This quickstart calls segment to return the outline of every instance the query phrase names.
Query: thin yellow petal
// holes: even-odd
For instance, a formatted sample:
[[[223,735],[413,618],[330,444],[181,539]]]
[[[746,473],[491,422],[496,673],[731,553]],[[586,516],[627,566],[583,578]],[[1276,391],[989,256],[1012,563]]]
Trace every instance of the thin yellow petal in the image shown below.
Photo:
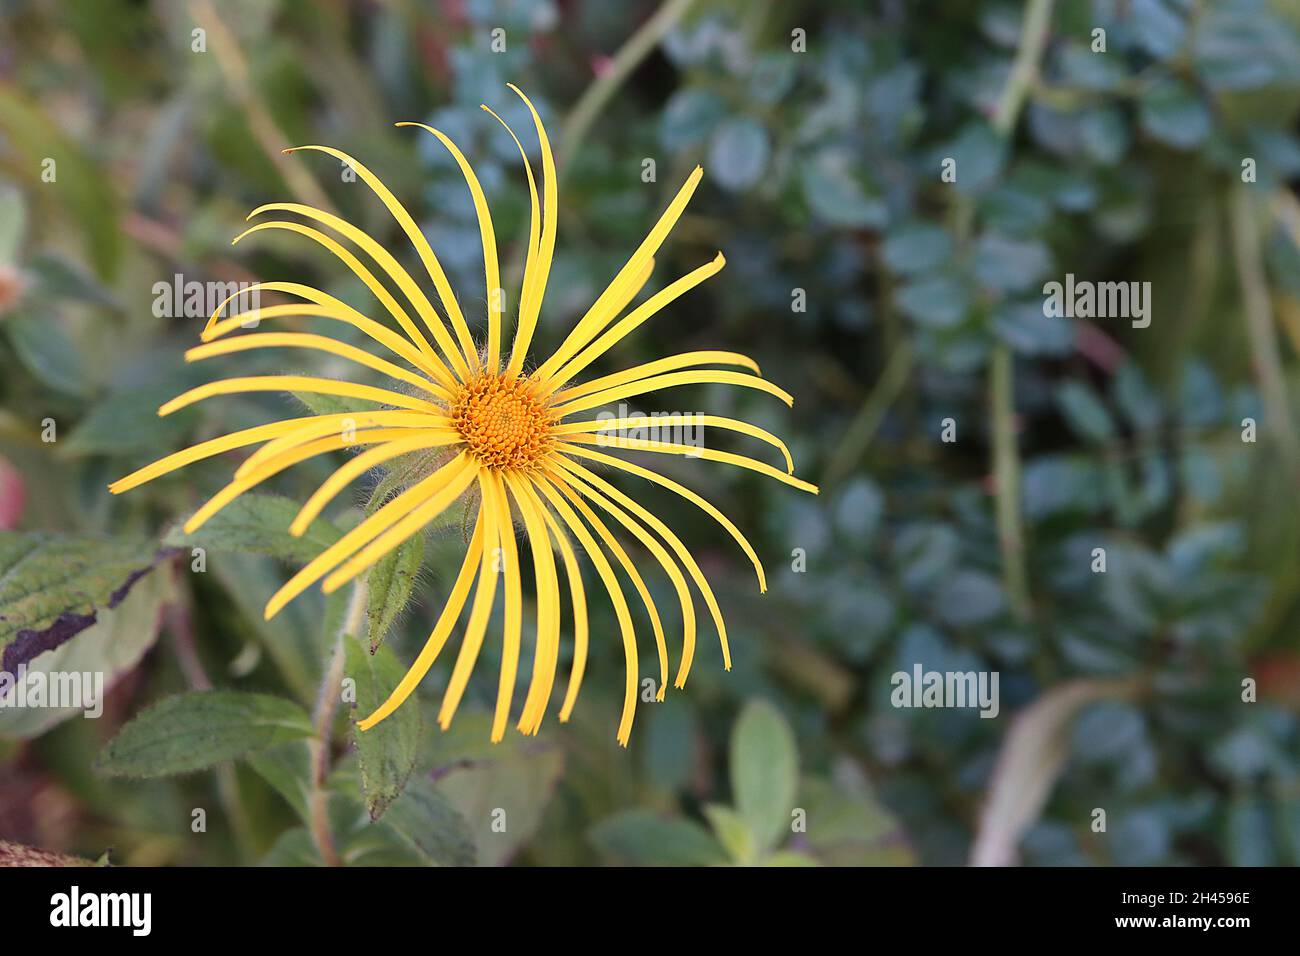
[[[536,183],[527,153],[518,137],[510,126],[496,113],[484,104],[481,108],[492,116],[505,128],[516,144],[522,159],[528,183],[530,200],[529,236],[520,299],[520,312],[522,316],[522,304],[533,297],[532,288],[537,284],[540,240],[541,234],[541,210]],[[493,354],[489,342],[489,368],[495,372],[498,367],[499,357]]]
[[[257,208],[249,215],[250,219],[265,212],[277,211],[297,214],[321,223],[334,230],[365,251],[396,284],[414,307],[457,375],[463,378],[468,374],[468,366],[438,313],[411,276],[383,246],[363,231],[337,216],[299,203],[269,203]]]
[[[676,686],[680,686],[693,658],[696,640],[696,617],[692,599],[685,579],[674,560],[652,535],[648,532],[623,509],[580,478],[573,470],[552,468],[549,472],[559,480],[564,480],[607,512],[637,537],[661,565],[676,590],[682,614],[683,628],[683,653]],[[663,661],[663,685],[667,683],[666,654]],[[661,687],[660,699],[665,688]]]
[[[249,328],[264,319],[292,317],[322,317],[340,321],[353,326],[444,386],[453,386],[456,380],[437,356],[431,352],[427,356],[401,336],[363,315],[334,297],[311,287],[296,283],[278,282],[264,282],[252,287],[255,291],[273,291],[302,296],[314,304],[293,303],[249,310],[220,321],[215,320],[225,305],[219,306],[201,334],[201,342],[211,342],[237,329]]]
[[[236,477],[246,477],[271,460],[302,443],[335,433],[350,435],[368,427],[393,427],[442,432],[451,426],[450,420],[444,416],[406,410],[381,410],[332,413],[307,419],[295,430],[282,435],[268,442],[239,465],[235,473]]]
[[[449,727],[471,675],[483,642],[497,587],[498,572],[498,553],[492,543],[499,540],[498,522],[494,499],[495,491],[493,483],[487,480],[488,471],[484,468],[479,477],[482,502],[480,511],[485,523],[484,540],[486,544],[481,559],[475,596],[464,638],[437,717],[443,731]]]
[[[444,487],[461,462],[458,458],[398,496],[346,533],[336,542],[314,558],[294,575],[269,600],[264,611],[265,619],[271,619],[289,602],[364,545],[371,541],[422,504],[428,501]]]
[[[118,495],[192,463],[229,451],[292,433],[314,420],[319,416],[306,416],[253,427],[208,440],[169,455],[141,468],[114,482],[108,486],[111,493]]]
[[[562,554],[570,589],[571,603],[574,615],[574,646],[569,678],[563,703],[559,715],[560,722],[567,722],[575,705],[585,669],[589,642],[587,610],[584,585],[576,554],[562,525],[540,499],[534,486],[530,484],[529,490],[539,511],[543,516]],[[545,696],[549,697],[549,688]]]
[[[563,416],[607,404],[625,398],[676,386],[694,384],[727,384],[750,388],[765,392],[778,398],[788,406],[793,404],[793,397],[777,386],[757,376],[721,370],[709,370],[681,371],[655,376],[606,389],[553,407],[553,411]]]
[[[434,628],[418,656],[389,697],[372,713],[356,724],[361,731],[367,731],[390,715],[411,695],[438,657],[465,604],[475,571],[481,565],[486,521],[480,510],[468,549],[459,572]]]
[[[346,441],[342,435],[334,435],[300,445],[277,457],[243,478],[237,477],[224,487],[189,518],[182,529],[188,534],[193,533],[222,508],[240,495],[290,467],[317,455],[364,444],[384,442],[410,433],[404,429],[374,429],[358,433],[355,438]]]
[[[744,456],[681,444],[621,438],[615,436],[573,435],[566,440],[580,444],[594,444],[600,446],[696,457],[733,465],[771,477],[800,490],[813,494],[819,494],[819,487],[783,472],[763,462]]]
[[[498,743],[504,736],[515,687],[520,650],[522,623],[522,596],[521,577],[514,525],[509,502],[500,474],[491,471],[487,479],[493,485],[492,504],[496,511],[499,536],[500,558],[504,581],[504,611],[503,646],[497,698],[491,732],[491,740]]]
[[[605,586],[615,610],[623,640],[625,656],[625,689],[622,712],[616,738],[623,747],[627,746],[635,713],[638,677],[638,660],[635,635],[627,602],[613,570],[600,547],[580,519],[548,479],[542,477],[534,484],[549,500],[563,522],[576,536],[590,558]]]
[[[557,388],[571,379],[625,337],[654,315],[685,293],[717,273],[725,266],[725,257],[719,252],[711,262],[694,270],[653,295],[627,316],[589,345],[575,358],[566,364],[547,380],[548,387]]]
[[[470,366],[477,368],[477,351],[454,293],[443,269],[422,231],[402,204],[373,172],[348,154],[334,148],[317,145],[306,145],[284,150],[288,154],[302,150],[317,151],[331,156],[348,165],[372,190],[393,216],[416,250],[432,280],[458,339],[463,356],[462,362],[457,362],[452,354],[447,356],[458,369],[468,361]]]
[[[759,366],[752,358],[736,352],[712,350],[702,350],[676,354],[584,382],[579,385],[556,392],[552,395],[552,402],[557,404],[590,393],[678,369],[712,364],[745,367],[757,375],[761,374]]]
[[[683,425],[699,427],[714,427],[745,434],[763,441],[780,450],[785,459],[787,472],[792,474],[794,470],[792,459],[785,443],[767,431],[743,421],[717,416],[691,413],[632,417],[574,422],[566,422],[552,428],[555,435],[568,435],[628,429],[670,427]]]
[[[558,659],[559,613],[558,577],[546,524],[541,514],[540,505],[528,479],[517,474],[505,473],[505,480],[519,508],[529,540],[533,558],[537,604],[536,638],[532,676],[518,727],[521,732],[535,734],[540,727],[549,698]]]
[[[451,399],[448,391],[425,377],[409,371],[361,349],[328,337],[309,333],[256,333],[197,346],[186,351],[185,360],[191,362],[238,352],[267,348],[299,348],[324,352],[344,358],[412,385],[445,401]]]
[[[233,246],[249,235],[265,230],[276,229],[290,231],[313,240],[332,253],[358,277],[377,298],[427,360],[433,363],[447,379],[451,379],[450,371],[434,351],[432,346],[392,294],[358,258],[334,239],[316,229],[297,222],[279,220],[253,225],[231,241]]]
[[[533,281],[525,284],[525,296],[521,299],[519,322],[507,371],[518,374],[522,368],[536,325],[552,262],[558,219],[558,184],[554,158],[545,129],[540,117],[528,97],[511,83],[510,88],[522,99],[532,115],[538,135],[543,167],[542,226]]]
[[[635,564],[600,517],[584,502],[567,478],[555,471],[548,471],[547,476],[555,487],[563,493],[586,520],[597,532],[606,546],[623,567],[641,598],[651,622],[659,659],[661,676],[657,699],[663,699],[668,681],[668,666],[666,640],[657,607]]]
[[[351,481],[386,461],[417,451],[435,448],[457,443],[461,439],[454,432],[436,433],[431,434],[420,428],[413,436],[408,429],[401,437],[352,458],[329,476],[301,508],[290,525],[289,531],[292,536],[301,536],[320,513]],[[363,431],[358,437],[368,435]]]
[[[488,204],[480,183],[467,159],[451,140],[440,131],[422,123],[404,122],[395,124],[399,127],[414,126],[423,129],[438,138],[451,153],[463,173],[472,196],[480,229],[483,250],[488,314],[488,368],[493,372],[497,371],[499,363],[501,314],[504,301],[494,229]]]
[[[441,414],[443,410],[441,406],[387,389],[309,376],[286,375],[240,377],[208,383],[185,392],[161,406],[158,412],[159,416],[165,416],[189,405],[208,398],[223,395],[273,391],[294,391],[354,398],[432,414]]]
[[[697,585],[708,607],[717,630],[725,669],[731,670],[731,661],[726,633],[725,622],[712,589],[691,553],[672,530],[654,514],[595,473],[564,455],[557,455],[552,458],[555,464],[604,492],[647,524],[668,542]],[[685,648],[675,684],[678,688],[683,687],[691,665],[692,657]]]
[[[619,302],[626,302],[625,288],[636,281],[648,259],[655,255],[680,217],[704,174],[702,168],[697,166],[645,239],[552,356],[538,369],[537,378],[547,380],[606,326],[614,316],[613,306]]]
[[[460,497],[476,476],[477,467],[463,451],[447,466],[448,476],[446,484],[428,499],[361,550],[324,580],[323,588],[326,593],[332,592],[375,563],[426,525]]]
[[[765,572],[755,550],[735,524],[713,504],[689,488],[663,475],[628,461],[590,449],[576,446],[569,446],[563,449],[563,453],[602,463],[646,479],[676,493],[696,505],[721,525],[734,539],[750,560],[755,570],[761,593],[766,591]]]

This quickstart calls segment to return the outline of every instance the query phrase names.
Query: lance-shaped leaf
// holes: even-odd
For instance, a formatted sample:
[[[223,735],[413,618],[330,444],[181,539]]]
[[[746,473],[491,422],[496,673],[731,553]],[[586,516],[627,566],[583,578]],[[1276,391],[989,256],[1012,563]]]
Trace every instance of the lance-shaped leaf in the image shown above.
[[[222,509],[194,533],[186,535],[179,525],[168,534],[164,543],[176,547],[201,547],[214,552],[256,552],[292,562],[307,562],[325,550],[342,536],[342,531],[330,521],[317,517],[300,538],[288,534],[288,529],[302,504],[278,495],[246,493]]]
[[[156,777],[196,771],[259,751],[274,745],[310,736],[314,732],[307,711],[291,701],[270,695],[218,690],[183,694],[162,700],[130,721],[100,753],[96,769],[113,776]]]
[[[400,708],[387,719],[367,731],[355,731],[355,740],[359,761],[362,789],[370,819],[377,820],[401,793],[411,775],[418,755],[421,726],[419,709],[413,706]],[[372,713],[388,696],[404,676],[405,668],[390,648],[381,647],[373,654],[368,653],[354,637],[348,635],[345,639],[346,655],[346,674],[356,681],[356,705],[358,717]]]

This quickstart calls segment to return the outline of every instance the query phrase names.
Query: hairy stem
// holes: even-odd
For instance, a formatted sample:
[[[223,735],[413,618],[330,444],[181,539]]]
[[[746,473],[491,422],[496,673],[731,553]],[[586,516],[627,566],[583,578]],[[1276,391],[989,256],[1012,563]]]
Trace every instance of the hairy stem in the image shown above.
[[[364,578],[358,578],[354,584],[344,620],[335,638],[330,660],[320,685],[313,715],[314,736],[311,742],[311,789],[309,801],[312,835],[321,858],[329,866],[340,866],[341,862],[334,844],[328,818],[328,799],[326,784],[329,772],[329,760],[333,721],[340,695],[344,666],[344,640],[347,635],[358,635],[367,609],[367,589]]]

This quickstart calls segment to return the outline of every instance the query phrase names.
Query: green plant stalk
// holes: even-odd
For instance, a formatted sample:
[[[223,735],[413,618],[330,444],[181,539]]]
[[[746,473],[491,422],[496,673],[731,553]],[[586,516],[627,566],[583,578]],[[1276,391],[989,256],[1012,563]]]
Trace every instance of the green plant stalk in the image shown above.
[[[1233,252],[1242,293],[1246,325],[1254,369],[1265,406],[1269,428],[1281,449],[1287,469],[1293,476],[1300,476],[1300,453],[1290,409],[1278,346],[1273,326],[1273,310],[1266,272],[1263,263],[1257,225],[1248,186],[1238,185],[1233,189],[1229,210]]]
[[[994,350],[991,367],[990,403],[993,428],[993,470],[996,500],[996,520],[1002,561],[1004,582],[1013,614],[1022,622],[1029,619],[1029,599],[1022,520],[1020,510],[1020,464],[1015,433],[1013,393],[1014,389],[1012,359],[1009,348],[1001,346]]]
[[[564,121],[560,137],[560,166],[559,177],[563,179],[595,119],[618,88],[641,62],[652,52],[666,34],[687,12],[696,0],[666,0],[652,16],[641,25],[615,54],[606,70],[585,91]]]
[[[847,429],[825,471],[823,482],[830,489],[842,482],[865,453],[881,424],[889,408],[897,398],[906,383],[913,364],[913,354],[910,346],[904,341],[897,346],[871,392]]]
[[[1002,342],[994,346],[991,364],[990,400],[992,417],[993,462],[996,502],[996,517],[1004,580],[1013,614],[1022,622],[1029,620],[1030,611],[1022,517],[1020,510],[1020,463],[1015,433],[1013,364],[1009,347]],[[995,109],[991,125],[1004,138],[1010,136],[1037,75],[1051,20],[1053,0],[1031,0],[1025,11],[1020,39],[1013,67]]]
[[[340,866],[341,862],[334,844],[328,818],[328,796],[326,788],[333,721],[340,695],[344,668],[344,642],[346,635],[357,636],[361,633],[368,605],[368,594],[364,576],[355,580],[344,619],[335,638],[329,663],[321,682],[313,715],[314,736],[311,741],[311,790],[309,797],[312,836],[323,862],[328,866]]]

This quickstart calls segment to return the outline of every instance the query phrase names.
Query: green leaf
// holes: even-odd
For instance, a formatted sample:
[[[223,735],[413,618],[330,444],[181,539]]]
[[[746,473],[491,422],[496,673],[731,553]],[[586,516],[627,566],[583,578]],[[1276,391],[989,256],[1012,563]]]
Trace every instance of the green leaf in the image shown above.
[[[622,812],[604,820],[590,831],[589,838],[598,851],[611,858],[637,865],[690,866],[705,866],[725,863],[729,860],[724,849],[710,833],[696,823],[674,817],[664,817],[650,811],[638,809]]]
[[[292,562],[304,562],[313,558],[338,540],[344,534],[335,524],[319,516],[300,537],[292,537],[287,530],[302,504],[284,497],[266,494],[245,494],[221,510],[193,534],[187,535],[177,526],[163,539],[166,545],[187,548],[202,547],[211,552],[257,552]]]
[[[23,662],[29,681],[37,673],[46,674],[48,682],[58,673],[60,682],[80,675],[82,700],[87,716],[99,716],[103,702],[102,695],[122,675],[133,669],[157,639],[164,604],[175,596],[175,578],[169,568],[158,568],[132,584],[113,608],[102,607],[95,611],[92,624],[69,638]],[[15,738],[35,737],[61,722],[82,713],[82,707],[0,707],[0,736]],[[102,675],[102,684],[86,686],[84,675]],[[18,665],[11,659],[1,669],[14,673]],[[18,646],[13,658],[17,659],[24,649]],[[91,679],[99,684],[99,676]]]
[[[1174,148],[1186,150],[1200,145],[1210,133],[1212,120],[1209,110],[1195,90],[1177,81],[1168,80],[1153,84],[1144,91],[1140,101],[1140,120],[1142,128],[1154,138]]]
[[[429,780],[421,779],[412,783],[389,809],[382,821],[372,824],[384,834],[393,837],[425,865],[448,866],[473,865],[476,861],[475,847],[466,821],[453,805]]]
[[[47,312],[27,312],[8,317],[3,326],[18,358],[29,372],[43,384],[70,395],[83,396],[91,392],[93,384],[90,371],[83,361],[76,345],[68,339],[56,317]]]
[[[267,748],[246,756],[246,763],[288,802],[303,823],[309,823],[309,801],[312,788],[310,746],[306,740],[296,740]]]
[[[16,92],[10,85],[0,85],[0,132],[4,133],[9,146],[21,157],[19,167],[31,171],[35,179],[47,170],[46,159],[53,159],[56,165],[50,170],[56,175],[57,190],[46,184],[40,186],[61,201],[81,226],[79,232],[86,240],[97,270],[101,276],[112,275],[120,257],[122,233],[118,225],[118,203],[116,191],[79,149],[67,140],[39,108]]]
[[[778,709],[768,701],[754,700],[746,705],[732,732],[730,751],[731,784],[737,810],[751,831],[760,853],[775,847],[789,827],[797,788],[798,772],[798,755],[793,732]]]
[[[878,228],[884,225],[887,217],[885,203],[862,183],[859,166],[854,165],[852,156],[845,151],[826,149],[801,166],[799,176],[803,194],[814,216],[828,225],[849,228]]]
[[[762,125],[750,117],[732,117],[718,125],[711,140],[709,150],[709,171],[712,178],[726,190],[740,191],[755,185],[767,167],[770,153],[768,134]]]
[[[380,559],[371,569],[367,577],[368,597],[367,615],[369,642],[372,653],[380,646],[396,620],[407,604],[424,558],[425,540],[423,533],[416,533]]]
[[[1067,381],[1057,389],[1056,398],[1066,419],[1079,435],[1094,442],[1105,442],[1115,439],[1116,428],[1111,416],[1105,405],[1091,388],[1076,381]]]
[[[413,770],[419,750],[421,724],[418,706],[413,700],[368,731],[355,730],[354,736],[359,759],[362,789],[370,818],[377,821],[402,792]],[[383,703],[405,674],[406,669],[390,648],[382,647],[372,654],[366,652],[356,638],[350,635],[345,638],[346,674],[356,681],[356,706],[358,715],[364,717]]]
[[[809,855],[793,851],[779,851],[764,857],[759,865],[771,867],[815,867],[820,865],[817,859]]]
[[[98,454],[119,455],[154,453],[159,449],[177,447],[192,430],[200,415],[198,408],[186,408],[165,417],[157,414],[159,406],[190,386],[171,383],[116,393],[96,401],[90,410],[59,443],[59,453],[70,456]]]
[[[97,610],[116,607],[135,582],[152,568],[159,557],[155,545],[146,540],[123,536],[111,539],[0,531],[0,648],[7,671],[43,652],[51,649],[95,623]]]
[[[704,814],[709,821],[715,834],[734,862],[745,866],[753,863],[756,855],[754,836],[745,821],[737,812],[728,806],[713,804],[704,807]]]
[[[250,754],[274,745],[311,736],[314,731],[307,711],[289,700],[269,695],[219,690],[183,694],[164,699],[135,717],[103,748],[96,763],[98,771],[114,776],[155,777],[191,772]]]

